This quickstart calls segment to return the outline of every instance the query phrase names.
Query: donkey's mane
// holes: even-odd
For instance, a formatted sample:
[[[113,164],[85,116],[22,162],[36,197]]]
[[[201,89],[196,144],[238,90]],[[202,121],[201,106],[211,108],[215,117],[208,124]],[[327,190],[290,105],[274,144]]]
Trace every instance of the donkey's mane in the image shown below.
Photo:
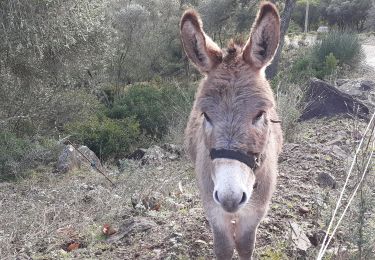
[[[244,45],[243,41],[240,39],[230,39],[228,43],[226,48],[224,50],[223,62],[227,63],[231,63],[242,51],[242,49]]]

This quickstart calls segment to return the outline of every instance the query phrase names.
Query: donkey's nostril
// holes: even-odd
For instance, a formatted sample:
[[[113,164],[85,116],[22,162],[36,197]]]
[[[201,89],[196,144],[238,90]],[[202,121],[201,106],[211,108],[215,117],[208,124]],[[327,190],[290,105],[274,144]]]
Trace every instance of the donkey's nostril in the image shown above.
[[[218,196],[218,192],[217,189],[214,193],[215,200],[219,203],[220,203],[220,201]]]
[[[241,199],[240,204],[240,205],[246,202],[247,200],[247,196],[245,192],[244,191]]]

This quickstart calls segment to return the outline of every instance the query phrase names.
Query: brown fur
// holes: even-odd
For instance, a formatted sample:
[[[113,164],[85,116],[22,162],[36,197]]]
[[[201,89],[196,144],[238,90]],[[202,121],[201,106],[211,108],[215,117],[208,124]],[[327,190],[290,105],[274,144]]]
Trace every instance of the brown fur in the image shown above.
[[[185,13],[181,20],[181,35],[186,53],[191,60],[206,77],[201,81],[185,133],[185,144],[189,155],[194,163],[203,204],[214,234],[215,253],[218,259],[227,259],[232,256],[233,248],[237,248],[240,258],[245,259],[251,258],[255,240],[256,229],[260,221],[266,213],[276,183],[277,167],[277,159],[282,147],[282,135],[280,125],[273,123],[269,120],[278,120],[273,93],[264,75],[264,69],[271,61],[278,44],[279,36],[279,18],[276,8],[271,3],[263,3],[261,7],[247,43],[243,46],[231,42],[226,50],[222,50],[204,33],[201,20],[195,11],[190,10]],[[247,153],[262,154],[261,166],[254,171],[257,188],[253,190],[250,200],[245,206],[234,213],[226,213],[215,203],[212,195],[214,188],[213,176],[215,176],[213,161],[209,157],[210,148],[238,150]],[[202,113],[206,113],[213,126],[209,135],[205,129],[206,122]],[[256,123],[257,117],[264,110],[265,115],[261,125]],[[230,163],[231,160],[221,159],[220,164]],[[236,225],[231,225],[232,220],[236,220]]]

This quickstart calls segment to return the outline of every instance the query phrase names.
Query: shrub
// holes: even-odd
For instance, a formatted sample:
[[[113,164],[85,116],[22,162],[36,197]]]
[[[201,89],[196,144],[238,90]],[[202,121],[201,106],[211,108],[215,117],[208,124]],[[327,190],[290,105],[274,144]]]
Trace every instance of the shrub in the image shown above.
[[[295,85],[288,81],[284,82],[281,81],[277,90],[277,110],[282,121],[282,128],[284,133],[284,137],[286,141],[293,142],[296,134],[298,133],[298,129],[297,129],[299,117],[300,117],[302,109],[302,101],[304,92],[299,86]]]
[[[89,119],[89,120],[72,123],[67,125],[66,129],[68,133],[72,134],[73,140],[78,141],[86,145],[102,159],[107,159],[111,157],[124,155],[130,151],[133,146],[138,140],[140,135],[139,124],[134,118],[127,118],[115,120],[104,116],[97,116]]]
[[[186,126],[187,122],[192,106],[194,100],[194,96],[196,89],[193,84],[192,86],[186,85],[173,84],[173,85],[164,88],[162,92],[163,92],[163,97],[165,100],[166,107],[165,113],[168,119],[168,135],[163,137],[169,142],[183,144],[183,133]]]
[[[167,131],[167,120],[163,113],[162,94],[157,88],[149,85],[135,85],[130,87],[123,96],[116,99],[112,108],[108,112],[108,117],[116,119],[123,119],[129,117],[134,117],[139,121],[141,129],[147,134],[156,137],[160,137]]]
[[[1,131],[0,134],[0,180],[4,180],[16,177],[24,170],[21,167],[21,165],[24,160],[31,149],[31,143],[23,139],[19,138],[13,133],[5,131]]]
[[[324,69],[324,74],[326,75],[330,75],[334,73],[334,72],[337,68],[339,62],[333,54],[334,53],[330,53],[330,54],[326,56],[325,64]]]
[[[315,57],[320,64],[324,64],[327,56],[329,56],[331,52],[337,60],[338,59],[340,65],[345,64],[353,66],[359,61],[362,55],[362,51],[361,46],[359,39],[357,35],[353,33],[345,31],[332,31],[324,36],[321,41],[317,42],[313,47],[312,52],[313,57]]]
[[[139,121],[140,127],[143,132],[150,137],[159,139],[167,134],[173,121],[177,118],[182,117],[185,121],[187,118],[187,114],[190,109],[192,103],[194,90],[189,89],[185,90],[174,85],[168,84],[160,86],[156,84],[144,84],[142,85],[136,85],[129,87],[125,93],[114,101],[113,107],[108,110],[108,117],[115,119],[121,119],[129,117],[134,117]]]

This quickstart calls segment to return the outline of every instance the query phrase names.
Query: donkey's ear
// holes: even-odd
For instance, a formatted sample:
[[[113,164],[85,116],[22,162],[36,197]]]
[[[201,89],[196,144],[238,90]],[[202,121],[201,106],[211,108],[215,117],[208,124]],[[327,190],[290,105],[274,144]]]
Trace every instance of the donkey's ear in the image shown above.
[[[203,30],[202,26],[202,22],[199,16],[196,11],[191,9],[184,12],[180,22],[181,38],[183,43],[184,49],[186,53],[189,58],[199,70],[203,73],[207,73],[211,70],[222,61],[222,52],[220,48],[207,36]]]
[[[272,60],[278,46],[280,37],[280,18],[277,10],[275,6],[271,3],[266,2],[262,4],[256,18],[251,31],[250,36],[247,42],[244,47],[243,54],[243,59],[248,63],[255,67],[255,68],[260,69],[268,65]]]

